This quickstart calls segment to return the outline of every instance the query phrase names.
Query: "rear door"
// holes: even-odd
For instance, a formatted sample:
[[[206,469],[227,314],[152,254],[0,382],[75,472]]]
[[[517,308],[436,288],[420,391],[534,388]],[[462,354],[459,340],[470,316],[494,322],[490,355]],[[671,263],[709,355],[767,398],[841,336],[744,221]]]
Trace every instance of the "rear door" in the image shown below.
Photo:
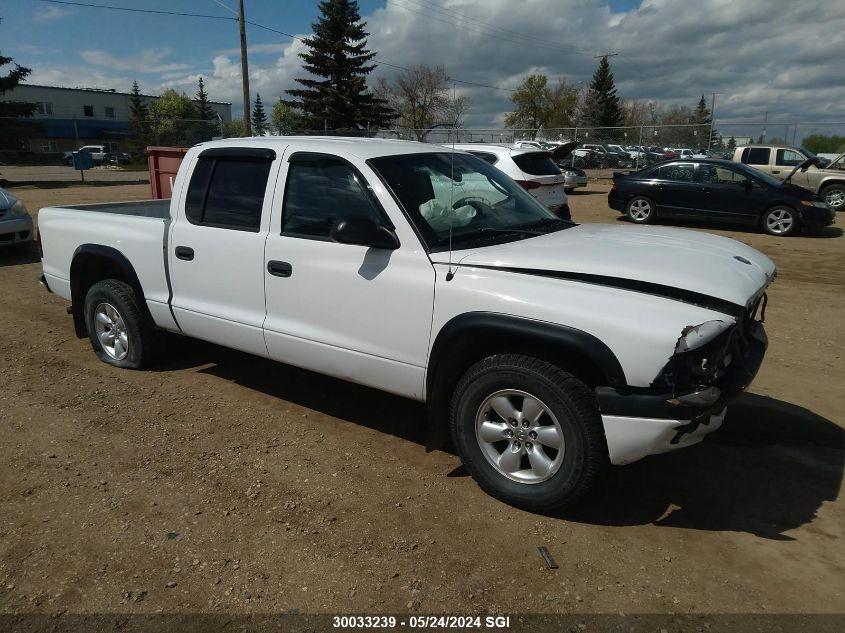
[[[565,176],[557,166],[552,159],[551,153],[546,151],[538,151],[536,152],[513,152],[510,157],[522,173],[524,181],[538,183],[539,187],[527,187],[529,193],[548,209],[555,209],[567,203],[567,196],[565,192]]]
[[[370,168],[347,157],[315,152],[294,152],[285,160],[279,182],[284,182],[284,199],[276,201],[263,264],[267,312],[264,328],[270,356],[276,360],[421,400],[433,309],[435,275],[433,265],[414,232]],[[330,235],[337,221],[361,216],[395,232],[402,244],[395,251],[334,242]],[[378,190],[395,213],[396,223],[392,221],[377,195]],[[428,198],[433,197],[431,182],[427,182]]]
[[[673,162],[658,167],[653,173],[649,186],[650,191],[649,195],[656,202],[658,214],[662,216],[676,216],[680,217],[696,215],[696,209],[698,204],[699,188],[695,180],[695,163],[687,162]]]
[[[171,304],[180,328],[185,334],[263,356],[267,356],[262,327],[265,314],[264,278],[264,251],[279,162],[273,149],[231,147],[206,149],[195,159],[187,187],[182,189],[178,206],[178,215],[171,229],[168,257],[173,295]]]

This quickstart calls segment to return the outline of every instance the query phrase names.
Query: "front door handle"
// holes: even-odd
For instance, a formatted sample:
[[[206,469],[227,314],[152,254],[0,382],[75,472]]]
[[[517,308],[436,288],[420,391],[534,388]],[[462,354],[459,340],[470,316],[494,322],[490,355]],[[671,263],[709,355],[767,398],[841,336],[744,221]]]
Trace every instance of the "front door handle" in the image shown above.
[[[192,248],[184,246],[177,246],[175,249],[175,256],[179,259],[187,261],[190,261],[194,259],[194,251]]]
[[[292,273],[292,268],[291,264],[287,262],[271,260],[272,261],[268,261],[267,268],[268,272],[272,275],[280,277],[290,277]]]

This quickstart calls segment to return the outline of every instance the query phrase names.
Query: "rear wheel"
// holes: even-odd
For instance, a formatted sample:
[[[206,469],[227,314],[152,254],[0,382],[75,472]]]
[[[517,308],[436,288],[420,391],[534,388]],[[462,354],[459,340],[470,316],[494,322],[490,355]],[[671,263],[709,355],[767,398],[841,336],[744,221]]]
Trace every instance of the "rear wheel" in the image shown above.
[[[837,211],[841,211],[845,210],[845,184],[838,183],[834,183],[823,188],[820,192],[820,197],[831,207]]]
[[[124,282],[112,279],[108,279],[93,284],[86,295],[84,310],[85,320],[90,341],[95,352],[102,361],[117,367],[137,369],[147,365],[153,360],[158,350],[159,333],[152,327],[141,308],[141,304],[132,287]]]
[[[607,462],[607,452],[600,415],[593,393],[583,382],[553,365],[531,357],[516,355],[496,355],[478,362],[467,371],[454,392],[451,408],[451,428],[454,441],[464,465],[483,490],[508,504],[536,511],[546,511],[572,504],[586,494]]]
[[[798,219],[797,214],[794,209],[784,206],[776,206],[766,211],[761,221],[761,225],[764,232],[770,235],[779,236],[789,236],[796,233],[798,229]]]
[[[656,216],[655,205],[653,201],[643,196],[637,196],[628,201],[626,208],[626,214],[629,220],[637,224],[648,224],[653,222]]]

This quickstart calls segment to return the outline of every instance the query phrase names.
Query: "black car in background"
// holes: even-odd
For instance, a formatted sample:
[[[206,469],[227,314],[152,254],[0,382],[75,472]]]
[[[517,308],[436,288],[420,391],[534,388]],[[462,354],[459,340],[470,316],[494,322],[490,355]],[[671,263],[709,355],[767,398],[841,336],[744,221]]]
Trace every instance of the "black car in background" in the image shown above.
[[[826,227],[835,222],[835,211],[816,195],[802,188],[789,184],[790,177],[782,181],[742,164],[719,159],[699,159],[695,160],[671,160],[628,174],[616,173],[608,197],[609,207],[627,215],[629,220],[638,224],[648,224],[660,220],[672,218],[719,222],[733,222],[755,227],[772,235],[783,236],[792,235],[803,229],[811,230]],[[811,165],[813,159],[796,167],[792,174]]]

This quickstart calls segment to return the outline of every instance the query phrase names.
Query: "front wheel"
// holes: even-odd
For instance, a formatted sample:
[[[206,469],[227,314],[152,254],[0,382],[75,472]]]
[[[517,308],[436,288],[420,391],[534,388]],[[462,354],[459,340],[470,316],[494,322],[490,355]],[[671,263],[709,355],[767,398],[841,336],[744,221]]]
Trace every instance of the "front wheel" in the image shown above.
[[[796,212],[792,208],[784,206],[776,206],[766,211],[761,220],[761,225],[764,232],[770,235],[777,236],[789,236],[795,234],[798,229],[798,218]]]
[[[831,207],[837,211],[841,211],[845,210],[845,184],[835,183],[823,188],[820,192],[820,197]]]
[[[648,198],[641,196],[637,196],[628,201],[626,208],[626,214],[629,220],[637,224],[649,224],[654,221],[656,214],[654,202]]]
[[[571,505],[586,494],[607,462],[607,450],[599,411],[592,391],[581,381],[557,367],[541,360],[521,355],[495,355],[478,362],[467,371],[454,392],[451,405],[451,428],[454,441],[464,465],[482,489],[492,496],[512,505],[535,511],[547,511]]]
[[[158,350],[158,333],[150,324],[132,287],[124,282],[112,279],[108,279],[93,284],[86,295],[84,307],[84,315],[90,341],[96,354],[103,362],[122,368],[138,369],[149,364],[154,358]]]

